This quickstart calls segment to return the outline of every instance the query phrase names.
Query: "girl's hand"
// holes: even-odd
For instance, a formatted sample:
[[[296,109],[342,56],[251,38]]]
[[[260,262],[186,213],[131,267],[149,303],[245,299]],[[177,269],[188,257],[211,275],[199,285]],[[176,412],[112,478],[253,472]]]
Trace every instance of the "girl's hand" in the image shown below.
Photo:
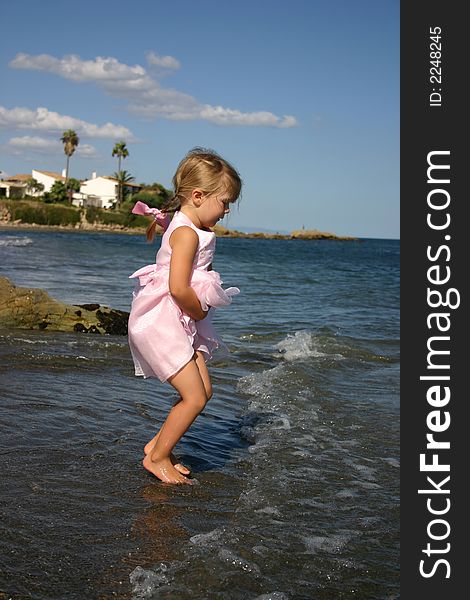
[[[196,319],[196,321],[199,321],[204,319],[207,315],[209,311],[210,310],[205,311],[201,309],[201,316],[202,314],[201,318]]]

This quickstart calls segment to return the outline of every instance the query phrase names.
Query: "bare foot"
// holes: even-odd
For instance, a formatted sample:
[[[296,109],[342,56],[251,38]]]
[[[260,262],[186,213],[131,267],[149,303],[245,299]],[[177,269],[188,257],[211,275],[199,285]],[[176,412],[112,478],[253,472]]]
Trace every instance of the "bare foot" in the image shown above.
[[[190,471],[187,467],[177,461],[177,459],[172,452],[170,457],[172,464],[176,470],[185,475],[189,475]],[[144,448],[144,454],[147,455],[151,452],[158,438],[158,433],[152,440],[148,442]]]
[[[153,462],[148,454],[143,460],[142,463],[145,468],[163,482],[174,484],[192,484],[192,482],[181,474],[176,469],[172,464],[170,458],[166,458]]]

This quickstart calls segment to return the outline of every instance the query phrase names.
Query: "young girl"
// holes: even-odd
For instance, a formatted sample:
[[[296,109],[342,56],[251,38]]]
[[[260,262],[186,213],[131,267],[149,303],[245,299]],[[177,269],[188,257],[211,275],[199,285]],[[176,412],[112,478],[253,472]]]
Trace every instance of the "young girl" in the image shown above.
[[[231,203],[235,202],[241,191],[241,180],[235,169],[214,152],[195,148],[181,161],[173,178],[174,196],[161,210],[151,208],[138,201],[132,212],[136,214],[152,215],[154,220],[147,230],[147,239],[153,239],[157,222],[163,227],[164,231],[155,264],[149,265],[135,272],[130,278],[138,278],[139,284],[134,294],[129,321],[129,343],[135,366],[135,375],[159,378],[161,382],[168,381],[177,391],[180,397],[171,410],[161,429],[145,447],[143,466],[163,482],[178,484],[191,482],[187,477],[189,470],[177,462],[171,451],[205,406],[212,394],[211,380],[206,365],[216,348],[228,349],[216,333],[211,322],[214,307],[228,306],[239,289],[234,287],[223,290],[219,274],[212,270],[212,262],[217,238],[211,228],[229,212]],[[168,213],[174,211],[171,221]]]

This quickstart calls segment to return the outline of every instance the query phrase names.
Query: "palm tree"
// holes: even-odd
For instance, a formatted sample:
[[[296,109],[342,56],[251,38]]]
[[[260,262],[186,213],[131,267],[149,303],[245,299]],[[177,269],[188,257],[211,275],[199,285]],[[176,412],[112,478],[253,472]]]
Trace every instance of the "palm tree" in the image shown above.
[[[135,181],[135,177],[131,175],[128,171],[124,170],[120,170],[120,171],[113,173],[113,178],[118,181],[118,202],[116,206],[120,205],[119,204],[119,197],[122,193],[123,188],[127,182]]]
[[[127,150],[125,141],[121,140],[122,141],[117,142],[114,147],[112,152],[112,156],[118,156],[118,169],[117,174],[121,173],[121,160],[126,158],[129,154],[128,150]],[[118,200],[117,205],[119,206],[122,202],[122,182],[118,179],[119,183],[118,194]]]
[[[64,132],[61,138],[61,141],[64,145],[64,153],[67,155],[65,184],[66,188],[68,187],[69,171],[69,160],[79,143],[79,138],[77,134],[74,130],[69,129]],[[71,195],[69,193],[69,201]]]

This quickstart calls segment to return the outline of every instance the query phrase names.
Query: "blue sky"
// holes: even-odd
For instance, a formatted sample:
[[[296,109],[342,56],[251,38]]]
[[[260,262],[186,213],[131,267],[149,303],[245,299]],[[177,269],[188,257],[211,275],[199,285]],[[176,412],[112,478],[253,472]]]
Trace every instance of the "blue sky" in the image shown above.
[[[158,0],[82,2],[69,4],[52,0],[43,2],[19,0],[0,8],[3,26],[0,38],[0,170],[7,174],[26,173],[35,168],[61,172],[66,163],[59,137],[66,128],[76,129],[81,142],[70,162],[70,176],[89,179],[91,173],[112,174],[118,167],[111,154],[115,141],[125,139],[130,155],[122,165],[140,182],[159,181],[168,187],[179,160],[194,146],[212,147],[236,166],[244,181],[243,198],[223,224],[232,228],[283,231],[314,228],[342,235],[383,238],[399,238],[399,0],[301,0],[233,3],[220,0],[165,2]]]

